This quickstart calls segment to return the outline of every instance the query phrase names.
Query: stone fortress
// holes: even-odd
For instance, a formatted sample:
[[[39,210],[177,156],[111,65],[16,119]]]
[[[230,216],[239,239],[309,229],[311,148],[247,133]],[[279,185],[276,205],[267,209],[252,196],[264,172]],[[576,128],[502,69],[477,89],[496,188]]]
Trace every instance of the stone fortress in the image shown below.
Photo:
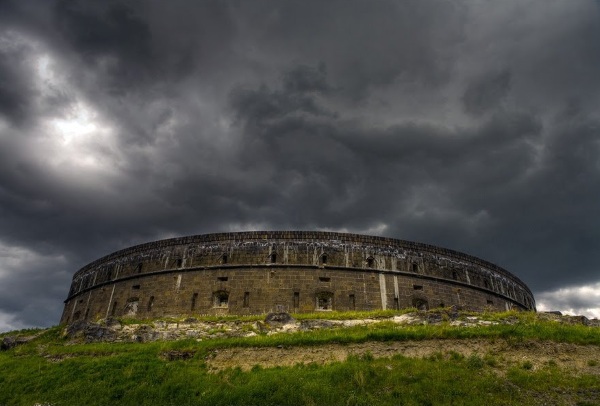
[[[111,317],[132,317],[144,319],[201,314],[265,314],[271,312],[300,312],[393,309],[412,307],[420,309],[453,306],[467,310],[535,310],[534,298],[528,287],[518,278],[501,267],[464,253],[425,244],[389,238],[332,232],[290,231],[254,231],[210,234],[168,239],[130,247],[105,256],[85,266],[75,273],[61,319],[62,324],[83,320],[90,321]]]

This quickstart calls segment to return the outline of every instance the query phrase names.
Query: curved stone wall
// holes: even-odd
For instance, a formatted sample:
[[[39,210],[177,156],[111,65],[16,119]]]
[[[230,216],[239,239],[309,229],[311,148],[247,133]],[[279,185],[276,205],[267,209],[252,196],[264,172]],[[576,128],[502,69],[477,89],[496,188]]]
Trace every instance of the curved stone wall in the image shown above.
[[[363,310],[415,307],[423,309],[451,305],[473,310],[505,310],[510,309],[535,310],[534,298],[528,287],[511,273],[491,263],[463,253],[425,244],[381,237],[329,232],[269,231],[209,234],[163,240],[139,245],[112,253],[85,266],[75,273],[60,323],[111,317],[132,316],[142,318],[199,314],[260,314],[275,311],[297,312]]]

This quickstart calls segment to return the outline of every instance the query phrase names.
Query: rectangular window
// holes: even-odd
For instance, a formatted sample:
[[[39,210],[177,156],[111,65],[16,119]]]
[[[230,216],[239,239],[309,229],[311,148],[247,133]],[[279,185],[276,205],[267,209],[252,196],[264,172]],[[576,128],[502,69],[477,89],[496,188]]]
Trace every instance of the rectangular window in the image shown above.
[[[244,292],[243,307],[248,308],[249,306],[249,301],[250,293],[248,292]]]
[[[416,290],[423,290],[423,286],[421,285],[413,285],[413,289]]]
[[[300,308],[299,307],[299,296],[300,296],[299,292],[294,292],[293,303],[293,307],[296,309]]]
[[[394,308],[395,310],[399,310],[399,298],[395,297],[394,300]]]
[[[134,290],[138,290],[140,289],[140,285],[139,284],[137,285],[133,285],[132,288]]]
[[[228,277],[224,276],[223,276],[216,278],[220,281],[228,281]]]
[[[317,310],[332,310],[332,304],[333,294],[330,292],[322,292],[317,295]]]
[[[329,277],[319,277],[319,280],[322,282],[330,282],[331,278]]]
[[[349,309],[351,310],[355,310],[356,308],[355,296],[354,294],[350,294],[349,297]]]
[[[197,299],[198,295],[198,293],[193,293],[193,294],[191,302],[191,309],[192,311],[195,310],[196,306]]]

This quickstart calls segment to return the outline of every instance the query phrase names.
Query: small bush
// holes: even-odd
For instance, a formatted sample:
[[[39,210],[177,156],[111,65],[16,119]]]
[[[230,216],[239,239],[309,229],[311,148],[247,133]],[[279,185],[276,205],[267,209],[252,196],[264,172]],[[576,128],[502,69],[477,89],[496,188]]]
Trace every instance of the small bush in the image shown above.
[[[454,361],[462,361],[464,358],[465,357],[461,354],[455,351],[450,351],[449,354],[451,360]]]
[[[498,367],[499,365],[497,358],[490,354],[486,354],[483,358],[485,364],[491,367]]]
[[[485,364],[483,359],[478,355],[476,354],[472,354],[467,360],[467,366],[471,369],[479,369],[483,368]]]

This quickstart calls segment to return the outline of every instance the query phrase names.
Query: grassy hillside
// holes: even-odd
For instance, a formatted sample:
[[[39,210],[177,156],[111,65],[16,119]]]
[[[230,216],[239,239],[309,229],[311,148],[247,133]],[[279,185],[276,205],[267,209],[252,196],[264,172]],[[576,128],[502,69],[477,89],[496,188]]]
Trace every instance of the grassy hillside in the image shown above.
[[[483,405],[600,405],[600,328],[545,319],[533,313],[509,313],[477,315],[478,319],[490,322],[464,327],[445,319],[435,324],[414,323],[410,325],[394,323],[391,318],[394,312],[369,314],[331,314],[332,318],[380,318],[370,324],[271,334],[264,330],[252,337],[227,337],[139,343],[85,343],[65,335],[61,327],[5,333],[0,338],[36,337],[23,344],[0,352],[0,405],[229,405],[233,404],[254,405],[319,405]]]

